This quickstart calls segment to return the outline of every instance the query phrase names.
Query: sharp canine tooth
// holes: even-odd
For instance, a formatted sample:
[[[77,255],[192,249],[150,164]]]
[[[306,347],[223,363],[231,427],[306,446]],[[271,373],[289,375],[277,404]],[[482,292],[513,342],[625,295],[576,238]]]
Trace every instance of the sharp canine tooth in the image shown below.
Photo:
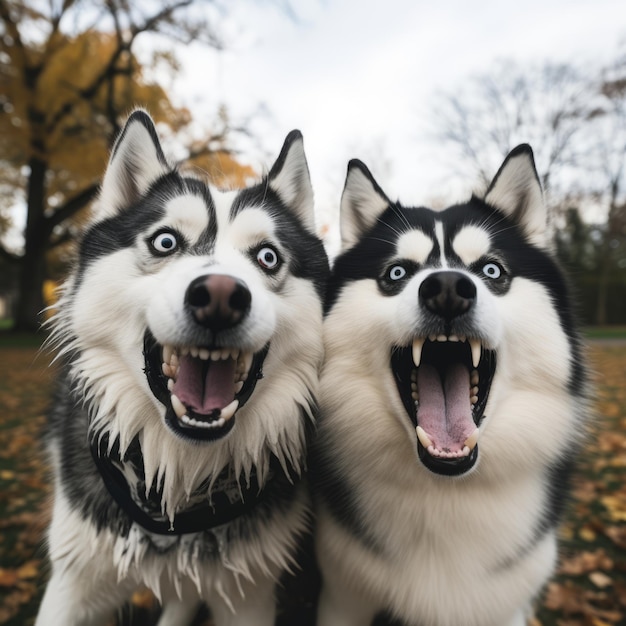
[[[433,446],[432,442],[422,427],[418,425],[416,428],[416,433],[418,438],[424,447],[424,448],[428,449],[429,447]]]
[[[472,434],[468,437],[464,443],[464,447],[465,446],[471,451],[476,446],[480,433],[479,429],[477,427]]]
[[[471,347],[472,359],[473,366],[476,368],[479,365],[481,356],[481,344],[480,340],[476,339],[469,339],[470,347]]]
[[[227,421],[231,419],[235,413],[239,405],[239,401],[234,399],[231,403],[222,409],[220,415],[220,419]]]
[[[163,348],[163,362],[168,363],[170,363],[173,352],[173,350],[172,346],[168,345],[164,345]]]
[[[418,368],[421,360],[422,349],[426,338],[418,338],[413,340],[412,351],[413,361],[415,366]]]
[[[186,408],[183,404],[178,398],[175,394],[171,394],[171,403],[174,410],[176,414],[179,418],[186,414]]]

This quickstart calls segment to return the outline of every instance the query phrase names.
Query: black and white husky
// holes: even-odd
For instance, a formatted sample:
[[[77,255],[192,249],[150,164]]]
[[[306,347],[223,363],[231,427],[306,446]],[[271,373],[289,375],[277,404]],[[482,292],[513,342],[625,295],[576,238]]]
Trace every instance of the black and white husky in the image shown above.
[[[311,429],[322,356],[322,298],[329,266],[322,244],[314,234],[312,191],[300,132],[290,133],[276,162],[261,183],[241,191],[222,192],[167,165],[151,118],[144,111],[133,112],[114,147],[104,179],[95,217],[81,241],[77,268],[62,290],[53,337],[60,350],[61,374],[50,418],[48,444],[55,476],[54,514],[48,536],[52,571],[36,625],[104,624],[137,587],[148,587],[167,605],[160,623],[183,624],[202,598],[209,604],[216,624],[274,625],[274,589],[278,576],[290,564],[299,536],[308,525],[309,507],[299,476],[303,468],[308,433]]]
[[[396,623],[418,626],[515,626],[523,624],[533,599],[553,570],[556,556],[555,528],[564,503],[568,475],[585,424],[585,377],[580,345],[564,280],[551,252],[546,213],[530,147],[522,145],[510,153],[484,196],[437,212],[424,208],[407,208],[389,200],[360,161],[350,163],[341,205],[342,252],[335,262],[324,329],[326,356],[320,384],[320,424],[314,449],[318,519],[316,549],[324,580],[318,615],[318,626],[364,626],[382,615]]]

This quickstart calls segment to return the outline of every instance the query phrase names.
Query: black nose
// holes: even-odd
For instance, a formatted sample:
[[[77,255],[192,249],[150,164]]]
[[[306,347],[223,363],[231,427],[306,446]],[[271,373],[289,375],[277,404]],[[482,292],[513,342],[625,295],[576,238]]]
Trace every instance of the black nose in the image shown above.
[[[433,313],[448,320],[455,318],[469,311],[476,300],[476,287],[472,280],[461,272],[445,270],[432,273],[423,281],[419,289],[419,302]]]
[[[199,324],[215,332],[231,328],[240,323],[245,317],[250,309],[251,293],[244,282],[228,275],[211,274],[197,277],[192,281],[186,291],[185,301],[195,321]]]

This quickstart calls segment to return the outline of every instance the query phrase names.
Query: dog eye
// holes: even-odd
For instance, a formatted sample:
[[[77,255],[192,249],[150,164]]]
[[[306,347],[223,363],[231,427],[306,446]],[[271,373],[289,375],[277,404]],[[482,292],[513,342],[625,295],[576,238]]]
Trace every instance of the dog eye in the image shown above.
[[[262,268],[266,270],[272,271],[277,269],[280,263],[280,260],[277,252],[273,248],[268,246],[264,246],[257,251],[256,256],[257,261]]]
[[[154,236],[151,241],[152,248],[159,254],[169,254],[175,251],[178,246],[178,241],[176,236],[174,233],[167,231],[163,231]]]
[[[485,276],[491,279],[496,279],[500,278],[503,272],[501,266],[495,263],[491,262],[492,263],[487,263],[483,266],[482,271]]]
[[[397,281],[403,279],[407,274],[407,270],[401,265],[395,265],[390,268],[388,272],[388,276],[391,281]]]

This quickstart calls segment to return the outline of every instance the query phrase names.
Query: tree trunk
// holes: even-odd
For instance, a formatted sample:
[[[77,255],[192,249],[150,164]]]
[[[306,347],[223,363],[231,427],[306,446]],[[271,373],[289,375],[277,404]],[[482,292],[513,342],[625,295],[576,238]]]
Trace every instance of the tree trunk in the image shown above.
[[[25,242],[24,255],[20,265],[17,304],[16,308],[14,330],[33,332],[40,327],[39,316],[44,307],[43,288],[45,277],[45,261],[48,238],[47,227],[44,214],[45,200],[45,179],[48,163],[35,156],[30,159],[30,174],[28,180],[27,205],[27,221],[25,231]]]

